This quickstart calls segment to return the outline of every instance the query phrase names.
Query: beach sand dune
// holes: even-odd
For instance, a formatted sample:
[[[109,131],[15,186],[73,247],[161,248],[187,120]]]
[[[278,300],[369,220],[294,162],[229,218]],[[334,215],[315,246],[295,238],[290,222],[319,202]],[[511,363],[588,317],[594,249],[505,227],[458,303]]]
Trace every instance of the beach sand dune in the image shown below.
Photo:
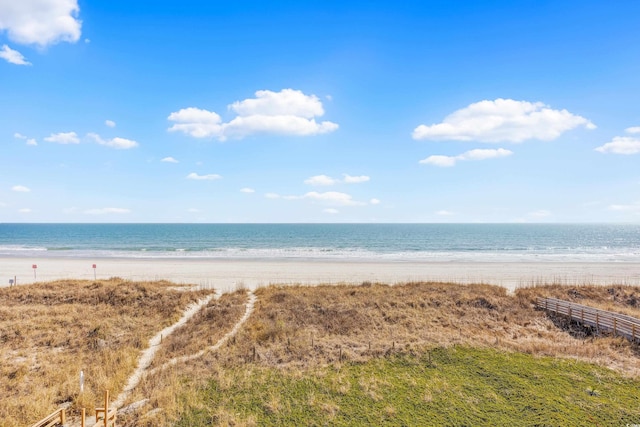
[[[185,283],[214,288],[226,292],[242,286],[250,289],[271,284],[304,284],[377,282],[390,284],[412,281],[439,281],[465,283],[486,283],[503,286],[511,289],[538,283],[591,284],[640,284],[640,263],[627,263],[501,262],[382,262],[307,260],[250,260],[172,259],[121,259],[113,258],[91,259],[63,258],[7,258],[0,258],[0,286],[9,286],[9,280],[16,278],[18,284],[23,284],[69,278],[93,280],[95,271],[91,266],[96,265],[95,274],[97,278],[119,277],[133,281],[166,279],[177,283]],[[37,265],[35,275],[32,265]]]

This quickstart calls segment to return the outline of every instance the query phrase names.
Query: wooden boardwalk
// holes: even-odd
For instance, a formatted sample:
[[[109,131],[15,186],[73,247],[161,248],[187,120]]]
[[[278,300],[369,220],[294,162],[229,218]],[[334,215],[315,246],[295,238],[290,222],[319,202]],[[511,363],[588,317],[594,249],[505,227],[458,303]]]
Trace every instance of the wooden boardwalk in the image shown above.
[[[536,307],[550,312],[568,317],[573,320],[582,324],[593,328],[597,331],[607,332],[623,336],[630,340],[635,341],[640,338],[640,319],[621,314],[598,309],[566,301],[553,298],[538,298],[536,302]]]

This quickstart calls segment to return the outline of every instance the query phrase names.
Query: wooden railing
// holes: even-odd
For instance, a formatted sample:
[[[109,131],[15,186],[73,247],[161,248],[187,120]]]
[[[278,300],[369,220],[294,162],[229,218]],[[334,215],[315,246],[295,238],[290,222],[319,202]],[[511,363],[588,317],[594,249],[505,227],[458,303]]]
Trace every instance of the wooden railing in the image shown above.
[[[596,331],[610,332],[614,334],[623,336],[630,340],[635,341],[640,338],[640,319],[621,314],[598,309],[566,301],[553,298],[539,298],[536,302],[536,307],[561,315],[566,316],[573,320],[596,329]]]
[[[66,413],[64,408],[61,408],[31,426],[32,427],[55,427],[64,426],[66,421]]]

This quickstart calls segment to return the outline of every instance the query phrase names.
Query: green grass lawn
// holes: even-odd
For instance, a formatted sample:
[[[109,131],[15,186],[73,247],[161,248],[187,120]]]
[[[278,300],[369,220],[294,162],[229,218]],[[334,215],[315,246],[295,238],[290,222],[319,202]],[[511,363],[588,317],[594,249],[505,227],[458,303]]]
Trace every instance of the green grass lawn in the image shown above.
[[[339,365],[305,370],[268,368],[250,364],[224,371],[204,387],[197,390],[195,404],[192,395],[190,409],[181,415],[178,426],[190,427],[232,422],[239,424],[304,426],[309,425],[421,425],[477,425],[620,426],[640,423],[640,381],[627,379],[610,370],[585,363],[477,348],[454,347],[434,349],[423,355],[395,355],[359,364],[345,362]]]

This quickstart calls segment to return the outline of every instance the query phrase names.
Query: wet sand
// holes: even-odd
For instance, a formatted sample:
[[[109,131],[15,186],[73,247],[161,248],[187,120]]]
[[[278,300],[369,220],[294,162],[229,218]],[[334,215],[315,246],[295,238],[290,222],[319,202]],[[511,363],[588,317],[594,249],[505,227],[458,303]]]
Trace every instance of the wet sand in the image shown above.
[[[227,260],[195,259],[119,259],[113,258],[91,259],[63,258],[20,258],[6,257],[0,259],[0,286],[9,286],[9,280],[16,277],[18,284],[23,284],[60,279],[84,279],[91,280],[95,277],[92,265],[96,264],[95,274],[98,279],[118,277],[134,281],[166,279],[181,284],[193,284],[205,287],[211,287],[227,292],[241,286],[252,289],[271,284],[306,284],[378,282],[392,284],[410,281],[440,281],[464,283],[487,283],[503,286],[512,290],[518,287],[539,283],[588,284],[621,284],[640,285],[640,263],[597,263],[509,262],[401,262],[313,260]],[[37,264],[35,278],[32,267]]]

